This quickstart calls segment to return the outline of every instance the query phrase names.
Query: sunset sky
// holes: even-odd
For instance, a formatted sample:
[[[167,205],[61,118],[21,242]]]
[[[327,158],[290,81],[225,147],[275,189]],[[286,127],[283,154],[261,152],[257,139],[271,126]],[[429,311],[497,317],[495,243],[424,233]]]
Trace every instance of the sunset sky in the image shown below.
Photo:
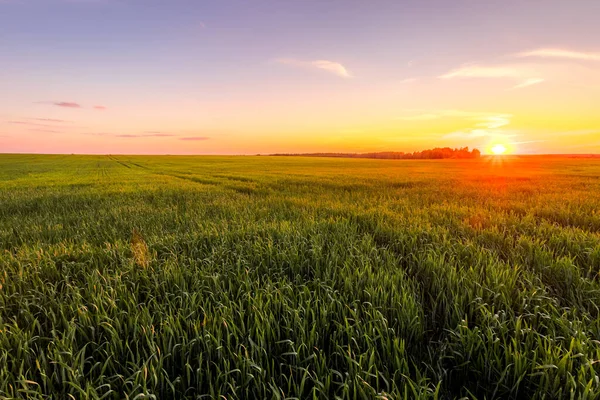
[[[476,147],[487,153],[498,142],[514,153],[600,153],[600,1],[596,0],[409,0],[202,1],[198,0],[0,0],[0,152],[171,154],[248,154],[282,152],[325,152],[412,151],[435,147]]]

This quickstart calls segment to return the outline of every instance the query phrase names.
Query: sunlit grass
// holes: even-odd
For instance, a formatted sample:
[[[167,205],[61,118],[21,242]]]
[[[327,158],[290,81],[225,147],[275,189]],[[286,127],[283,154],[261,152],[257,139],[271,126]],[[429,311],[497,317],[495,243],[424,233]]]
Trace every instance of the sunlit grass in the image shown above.
[[[2,155],[0,165],[0,397],[15,398],[228,398],[346,398],[597,398],[600,394],[600,312],[600,161],[551,158],[487,157],[480,160],[409,161],[252,157],[103,157]]]

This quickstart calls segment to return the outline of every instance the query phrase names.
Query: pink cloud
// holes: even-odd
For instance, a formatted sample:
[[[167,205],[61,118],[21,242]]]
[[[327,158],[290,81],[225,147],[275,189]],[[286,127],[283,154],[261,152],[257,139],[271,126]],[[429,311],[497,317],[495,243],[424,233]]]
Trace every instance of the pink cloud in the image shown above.
[[[48,122],[65,123],[70,121],[68,121],[59,119],[45,118],[28,118],[28,120],[39,121]]]
[[[83,107],[79,104],[74,102],[54,102],[53,104],[60,107],[71,108],[81,108]]]
[[[97,105],[93,107],[95,110],[99,110],[102,111],[107,110],[107,107],[98,105]]]
[[[51,128],[55,128],[57,126],[52,125],[36,123],[32,122],[22,121],[6,121],[10,124],[21,125],[37,127]]]
[[[211,139],[209,137],[199,136],[196,136],[192,137],[183,137],[178,140],[189,141],[203,141]]]
[[[29,129],[27,130],[37,132],[54,133],[60,133],[60,131],[49,129],[42,129],[34,128],[33,129]]]
[[[175,135],[167,133],[155,132],[146,132],[148,133],[140,134],[123,134],[115,135],[115,137],[128,138],[136,138],[155,137],[171,137],[175,136]]]

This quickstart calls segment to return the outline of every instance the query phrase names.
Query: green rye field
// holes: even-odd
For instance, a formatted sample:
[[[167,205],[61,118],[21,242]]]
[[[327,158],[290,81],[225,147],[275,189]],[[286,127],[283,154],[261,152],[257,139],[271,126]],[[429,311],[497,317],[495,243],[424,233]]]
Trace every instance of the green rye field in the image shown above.
[[[0,155],[0,398],[59,399],[569,399],[600,399],[600,159],[545,157],[484,158],[477,160],[383,160],[277,157],[65,156]]]

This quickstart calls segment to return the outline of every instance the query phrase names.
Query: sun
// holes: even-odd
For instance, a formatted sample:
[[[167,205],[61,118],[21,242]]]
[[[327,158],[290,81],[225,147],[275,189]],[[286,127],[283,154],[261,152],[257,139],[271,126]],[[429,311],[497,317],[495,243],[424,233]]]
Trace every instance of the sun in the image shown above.
[[[505,154],[507,150],[505,146],[501,144],[495,144],[491,149],[492,153],[496,155],[500,155]]]

